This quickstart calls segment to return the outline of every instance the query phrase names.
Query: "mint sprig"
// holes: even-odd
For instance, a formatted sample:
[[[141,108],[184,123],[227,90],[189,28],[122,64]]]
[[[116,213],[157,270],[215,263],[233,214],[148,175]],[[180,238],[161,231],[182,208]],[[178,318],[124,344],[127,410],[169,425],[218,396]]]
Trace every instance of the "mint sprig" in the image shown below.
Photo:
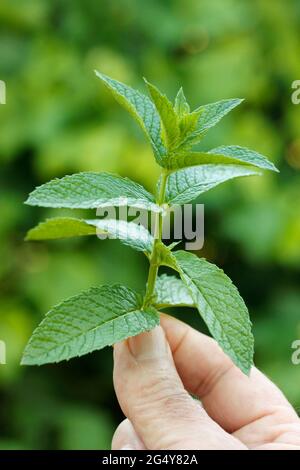
[[[257,152],[238,146],[223,146],[204,152],[192,150],[222,118],[241,103],[242,99],[229,99],[201,106],[192,112],[181,87],[177,94],[174,104],[152,84],[145,80],[149,97],[130,87],[96,71],[97,76],[117,101],[134,117],[145,133],[152,147],[154,156],[161,169],[156,195],[151,194],[139,184],[128,179],[107,173],[80,173],[53,180],[35,189],[29,196],[26,203],[34,206],[88,209],[112,206],[118,207],[127,206],[151,211],[155,218],[155,237],[147,229],[132,222],[112,219],[78,219],[71,217],[56,217],[42,222],[28,232],[26,240],[41,240],[100,234],[108,234],[133,248],[144,253],[149,260],[148,279],[143,297],[126,286],[119,285],[95,287],[81,293],[52,308],[34,332],[24,352],[22,364],[42,364],[61,361],[86,354],[151,329],[159,324],[159,310],[170,307],[192,307],[197,309],[214,337],[225,352],[244,373],[249,373],[253,360],[253,337],[247,308],[237,289],[221,269],[205,260],[187,252],[173,250],[174,246],[166,246],[162,241],[164,207],[190,202],[201,194],[226,181],[243,176],[260,175],[262,170],[278,171],[272,162]],[[160,266],[169,266],[180,276],[158,275]]]

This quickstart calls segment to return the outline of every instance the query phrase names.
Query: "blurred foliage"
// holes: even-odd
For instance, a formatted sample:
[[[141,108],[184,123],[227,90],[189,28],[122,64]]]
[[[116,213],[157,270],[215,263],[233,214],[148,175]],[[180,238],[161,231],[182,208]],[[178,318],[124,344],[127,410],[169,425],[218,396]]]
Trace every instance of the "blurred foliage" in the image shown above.
[[[300,367],[291,364],[291,342],[300,337],[300,135],[299,130],[300,106],[291,104],[291,82],[300,78],[300,2],[294,0],[101,0],[0,0],[0,78],[7,83],[7,104],[0,107],[0,162],[1,166],[0,281],[0,339],[7,341],[7,366],[0,365],[0,448],[66,448],[108,448],[113,430],[121,416],[112,387],[112,355],[110,349],[68,363],[38,368],[19,368],[21,351],[33,328],[52,304],[87,287],[104,282],[122,282],[141,290],[146,278],[146,265],[142,256],[120,246],[117,241],[82,240],[42,243],[23,243],[24,233],[39,220],[57,212],[27,207],[22,204],[28,192],[48,179],[83,170],[105,170],[127,175],[152,189],[159,170],[151,157],[150,149],[138,128],[110,97],[92,73],[95,68],[125,82],[139,87],[143,75],[173,96],[180,85],[184,87],[187,97],[195,106],[223,98],[244,97],[246,102],[207,136],[202,148],[224,144],[238,144],[248,146],[264,153],[279,166],[282,173],[228,183],[202,197],[206,212],[206,243],[200,254],[223,267],[238,286],[250,309],[256,338],[256,364],[281,387],[296,408],[300,408],[299,376]],[[183,312],[180,316],[201,329],[202,324],[196,312]]]

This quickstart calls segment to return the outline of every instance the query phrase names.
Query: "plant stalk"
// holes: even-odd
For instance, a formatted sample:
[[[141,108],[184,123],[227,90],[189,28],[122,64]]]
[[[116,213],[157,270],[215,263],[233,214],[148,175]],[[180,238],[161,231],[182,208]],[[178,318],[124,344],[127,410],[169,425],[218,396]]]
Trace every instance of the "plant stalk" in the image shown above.
[[[151,304],[153,298],[156,280],[158,272],[159,264],[158,250],[157,249],[162,239],[163,221],[163,217],[161,211],[155,215],[155,233],[153,249],[151,255],[150,259],[150,263],[147,282],[146,291],[143,304],[143,308]],[[167,180],[169,175],[168,171],[164,170],[161,174],[161,181],[160,188],[157,200],[157,204],[161,206],[165,201],[165,195]]]

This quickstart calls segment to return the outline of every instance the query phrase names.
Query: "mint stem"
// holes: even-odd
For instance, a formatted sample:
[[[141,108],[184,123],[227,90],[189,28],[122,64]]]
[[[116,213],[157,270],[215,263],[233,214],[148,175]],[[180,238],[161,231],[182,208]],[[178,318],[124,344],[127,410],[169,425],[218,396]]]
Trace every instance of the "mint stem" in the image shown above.
[[[156,214],[155,221],[155,238],[153,248],[150,259],[150,263],[147,282],[146,291],[143,304],[143,308],[147,306],[152,303],[155,287],[156,280],[160,263],[157,250],[158,246],[162,240],[163,219],[162,212]],[[161,180],[158,198],[157,199],[157,204],[160,205],[164,204],[166,187],[168,176],[169,175],[168,171],[164,170],[161,174]]]

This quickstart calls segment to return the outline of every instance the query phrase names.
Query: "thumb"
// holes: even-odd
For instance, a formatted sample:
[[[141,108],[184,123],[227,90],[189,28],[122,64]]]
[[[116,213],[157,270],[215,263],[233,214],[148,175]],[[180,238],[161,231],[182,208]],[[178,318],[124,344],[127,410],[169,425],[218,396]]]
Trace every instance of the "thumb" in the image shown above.
[[[238,444],[236,440],[230,436],[211,420],[201,406],[185,390],[176,370],[170,350],[163,329],[159,326],[150,332],[141,334],[126,341],[115,345],[114,350],[114,383],[116,392],[121,408],[148,449],[204,449],[235,448]]]

